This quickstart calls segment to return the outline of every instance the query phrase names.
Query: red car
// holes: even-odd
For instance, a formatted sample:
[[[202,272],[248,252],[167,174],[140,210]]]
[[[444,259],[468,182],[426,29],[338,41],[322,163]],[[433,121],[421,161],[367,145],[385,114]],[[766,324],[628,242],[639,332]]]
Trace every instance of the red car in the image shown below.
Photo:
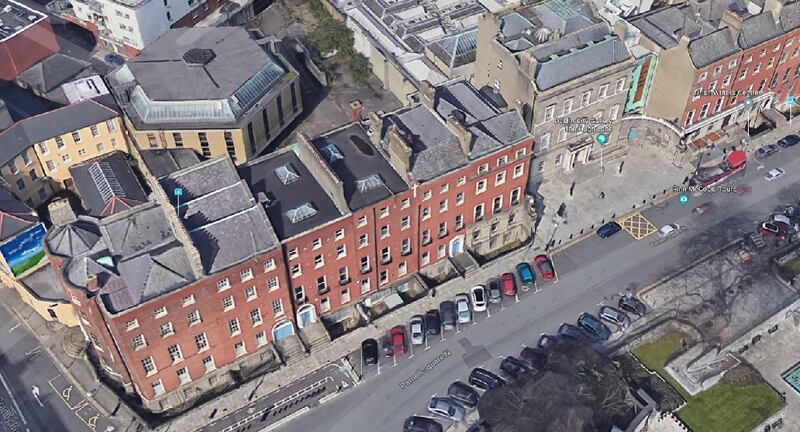
[[[759,228],[759,234],[763,237],[775,237],[781,240],[786,240],[786,234],[777,224],[770,222],[763,222]]]
[[[513,273],[505,273],[500,277],[501,281],[501,285],[503,293],[507,296],[515,296],[517,291],[516,286],[515,277]]]
[[[394,355],[402,355],[406,352],[405,329],[403,325],[399,325],[390,329],[391,350]]]
[[[545,255],[539,255],[534,258],[534,263],[537,268],[539,273],[544,280],[549,281],[554,279],[555,275],[553,267],[551,262],[549,258]]]

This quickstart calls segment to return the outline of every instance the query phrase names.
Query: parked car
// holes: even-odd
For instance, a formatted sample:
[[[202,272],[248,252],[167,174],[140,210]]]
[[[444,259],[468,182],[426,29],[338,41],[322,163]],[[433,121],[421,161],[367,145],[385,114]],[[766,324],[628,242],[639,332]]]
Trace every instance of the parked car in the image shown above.
[[[611,306],[602,306],[599,311],[598,317],[602,320],[610,323],[620,330],[623,330],[630,326],[631,322],[630,318],[626,314],[619,310]]]
[[[775,153],[779,150],[778,146],[774,144],[768,144],[770,145],[765,145],[761,147],[755,151],[754,156],[758,159],[763,159]]]
[[[471,295],[472,307],[474,312],[479,312],[486,311],[488,300],[487,302],[486,290],[484,286],[480,285],[475,285],[471,290]]]
[[[664,238],[665,238],[677,233],[681,228],[681,226],[675,223],[664,225],[658,232],[659,237]]]
[[[384,335],[381,339],[381,344],[384,357],[393,357],[394,354],[392,344],[392,337],[389,335]]]
[[[464,408],[454,402],[450,398],[432,397],[429,402],[428,407],[428,411],[432,413],[452,420],[458,422],[463,421],[465,416],[465,412]]]
[[[469,297],[465,294],[457,294],[454,298],[458,319],[458,323],[468,323],[472,321],[472,312],[469,305]]]
[[[374,339],[369,338],[363,341],[361,345],[362,360],[365,365],[373,365],[377,364],[378,360],[378,342]]]
[[[623,228],[617,222],[612,221],[605,224],[598,229],[595,233],[601,238],[607,238],[619,232]]]
[[[547,355],[542,349],[528,347],[524,347],[520,352],[519,359],[524,363],[530,368],[539,370],[543,369],[547,362]]]
[[[424,317],[425,330],[427,335],[439,335],[442,327],[439,310],[435,309],[427,311]]]
[[[405,329],[401,324],[390,329],[390,336],[391,350],[394,355],[401,355],[405,354],[406,350]]]
[[[469,376],[468,380],[470,384],[481,389],[486,390],[497,388],[503,385],[506,382],[501,377],[485,369],[479,367],[472,370]]]
[[[779,213],[775,213],[770,216],[770,221],[789,232],[793,231],[796,232],[800,231],[800,225],[796,222],[790,217],[785,214]]]
[[[504,373],[513,379],[516,379],[528,371],[527,367],[523,362],[516,358],[512,356],[508,356],[502,360],[499,369]]]
[[[765,175],[764,179],[770,182],[777,179],[781,177],[785,174],[785,170],[780,168],[774,168],[776,169],[772,169]]]
[[[448,388],[447,394],[451,398],[461,404],[469,408],[473,408],[478,405],[479,395],[475,390],[467,384],[460,381],[454,381]]]
[[[448,300],[440,303],[439,309],[442,322],[442,328],[445,330],[453,330],[456,328],[457,318],[456,306],[454,302]]]
[[[699,215],[702,215],[710,212],[715,208],[715,204],[712,202],[709,202],[702,204],[694,209],[694,212]]]
[[[786,148],[793,146],[799,142],[800,142],[800,136],[794,134],[790,134],[780,139],[777,143],[778,146]]]
[[[515,296],[517,292],[516,283],[515,277],[513,273],[505,273],[501,275],[501,279],[502,291],[504,295],[509,296]]]
[[[785,240],[787,236],[785,230],[781,229],[778,225],[772,222],[763,222],[759,228],[759,234],[763,237],[774,237],[780,240]]]
[[[488,299],[490,303],[500,303],[502,300],[502,288],[501,290],[502,283],[500,279],[496,278],[492,278],[487,281],[487,291]]]
[[[639,300],[632,296],[628,295],[629,296],[622,296],[618,303],[618,308],[626,312],[641,316],[645,315],[647,309],[645,305]]]
[[[558,335],[566,339],[580,340],[585,338],[585,334],[576,326],[566,323],[562,323],[558,331]]]
[[[546,334],[542,334],[539,339],[537,343],[538,348],[542,350],[548,350],[554,346],[557,340],[555,336],[550,335]]]
[[[405,420],[403,427],[403,432],[443,432],[443,426],[431,418],[418,416],[411,416]]]
[[[584,312],[579,317],[577,322],[578,326],[592,336],[599,339],[608,340],[611,335],[610,329],[599,319],[590,313]]]
[[[411,341],[412,345],[422,345],[425,341],[425,332],[424,319],[421,315],[416,315],[410,318],[409,325],[409,329]]]
[[[534,281],[534,275],[531,267],[527,262],[523,262],[516,265],[516,270],[518,274],[523,285],[533,285]]]
[[[534,263],[542,279],[546,281],[550,281],[554,279],[555,275],[555,272],[551,261],[547,255],[537,255],[534,259]]]

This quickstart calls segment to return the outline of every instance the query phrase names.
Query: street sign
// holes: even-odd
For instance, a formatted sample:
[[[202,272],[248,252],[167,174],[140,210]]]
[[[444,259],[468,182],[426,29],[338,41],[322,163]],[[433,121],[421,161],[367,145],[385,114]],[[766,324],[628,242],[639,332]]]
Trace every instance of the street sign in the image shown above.
[[[176,197],[184,195],[183,194],[183,189],[181,188],[175,188],[174,190],[174,194]]]

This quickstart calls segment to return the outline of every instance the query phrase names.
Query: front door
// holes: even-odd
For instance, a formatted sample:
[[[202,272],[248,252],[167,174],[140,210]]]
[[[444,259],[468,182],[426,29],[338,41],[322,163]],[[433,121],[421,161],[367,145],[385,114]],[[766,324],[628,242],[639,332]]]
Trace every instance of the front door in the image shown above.
[[[575,168],[575,167],[580,159],[581,155],[583,154],[583,150],[580,150],[572,154],[572,158],[570,166],[571,168]]]
[[[462,235],[451,240],[450,245],[450,251],[449,256],[452,257],[460,254],[464,252],[464,236]]]
[[[294,334],[294,329],[292,323],[287,321],[281,324],[276,325],[273,330],[273,340],[278,341],[290,336]]]
[[[305,305],[298,311],[298,315],[297,319],[299,328],[303,328],[304,326],[308,324],[316,321],[316,315],[313,305]]]

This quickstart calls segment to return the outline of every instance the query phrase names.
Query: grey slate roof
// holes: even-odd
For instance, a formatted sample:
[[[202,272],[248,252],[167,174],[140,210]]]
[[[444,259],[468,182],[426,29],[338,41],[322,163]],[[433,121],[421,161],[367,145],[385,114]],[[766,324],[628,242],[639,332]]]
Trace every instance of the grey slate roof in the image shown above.
[[[738,48],[729,29],[723,28],[703,37],[692,40],[689,44],[688,49],[690,57],[695,67],[700,68],[704,67],[729,56],[737,52]]]
[[[408,189],[404,181],[380,151],[371,142],[362,125],[358,124],[351,125],[315,139],[311,141],[319,153],[343,184],[345,198],[348,203],[349,208],[353,211],[366,207]],[[359,190],[358,183],[360,179],[364,179],[372,175],[378,175],[383,185],[379,187],[364,191]],[[331,158],[326,146],[333,146],[344,157],[340,159]]]
[[[69,299],[66,294],[56,276],[52,266],[48,264],[23,277],[21,281],[35,296],[42,300],[49,301],[68,301]]]
[[[780,22],[783,30],[787,32],[796,28],[800,27],[800,1],[793,1],[793,2],[784,4],[780,16]]]
[[[18,200],[6,190],[0,186],[0,244],[38,223],[38,219],[33,210]]]
[[[771,13],[764,13],[749,17],[743,20],[738,40],[739,46],[744,49],[747,49],[758,45],[764,42],[774,38],[783,33],[782,29],[775,21]]]
[[[0,133],[0,164],[5,164],[31,146],[39,142],[118,117],[118,113],[111,109],[93,100],[86,100],[75,104],[65,106],[18,122],[10,128]]]
[[[18,79],[41,93],[48,93],[59,88],[62,85],[74,79],[91,74],[90,64],[83,60],[60,53],[55,53],[26,70],[19,75]],[[65,103],[66,101],[62,93],[60,102]]]
[[[197,152],[189,148],[177,148],[173,149],[154,149],[140,150],[140,155],[144,163],[154,177],[160,178],[179,170],[198,164],[201,160]],[[171,191],[166,192],[171,194]]]
[[[94,159],[81,164],[72,166],[69,170],[77,190],[87,214],[97,217],[103,217],[111,215],[143,203],[147,201],[147,196],[130,167],[124,153],[118,151]],[[113,193],[106,198],[101,191],[105,181],[115,185],[107,188]],[[102,178],[97,177],[98,170],[102,172]]]
[[[58,255],[68,257],[77,256],[92,251],[100,249],[105,249],[105,242],[101,236],[100,230],[98,226],[90,222],[79,220],[70,224],[53,228],[47,233],[45,241],[49,250]]]
[[[203,267],[207,274],[215,273],[264,252],[274,249],[279,243],[266,214],[239,176],[231,159],[227,157],[222,157],[203,162],[168,175],[160,179],[160,184],[168,193],[174,205],[178,205],[177,199],[172,192],[178,186],[184,191],[180,197],[179,214],[201,256]]]
[[[279,239],[284,240],[335,219],[342,215],[332,200],[307,168],[293,152],[285,151],[253,160],[239,167],[239,174],[247,183],[250,189],[264,209]],[[296,208],[308,202],[317,211],[313,216],[293,223],[287,213],[292,209]],[[289,164],[298,175],[298,179],[287,185],[282,184],[276,173],[276,169]]]
[[[134,208],[101,221],[101,229],[106,245],[112,254],[123,259],[146,252],[161,245],[167,244],[174,240],[174,235],[161,207],[156,205],[148,205]]]

